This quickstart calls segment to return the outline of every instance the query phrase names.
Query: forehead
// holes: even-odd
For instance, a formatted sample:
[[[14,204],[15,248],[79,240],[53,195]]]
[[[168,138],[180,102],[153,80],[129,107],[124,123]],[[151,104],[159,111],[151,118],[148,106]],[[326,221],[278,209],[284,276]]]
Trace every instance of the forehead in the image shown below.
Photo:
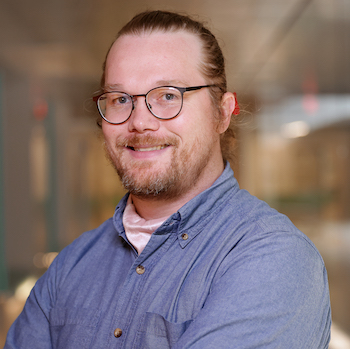
[[[174,32],[159,32],[145,33],[138,35],[124,35],[117,39],[112,46],[107,58],[106,64],[105,79],[106,84],[119,84],[123,85],[128,82],[132,84],[134,78],[139,84],[141,79],[145,83],[154,83],[154,81],[179,81],[195,83],[205,83],[204,79],[199,69],[202,56],[202,47],[199,38],[193,34],[182,31]]]

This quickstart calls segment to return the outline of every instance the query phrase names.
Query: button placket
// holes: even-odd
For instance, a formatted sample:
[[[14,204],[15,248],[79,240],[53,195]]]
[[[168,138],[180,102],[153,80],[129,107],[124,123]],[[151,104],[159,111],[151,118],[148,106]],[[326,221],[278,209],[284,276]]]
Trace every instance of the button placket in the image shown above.
[[[153,264],[157,261],[178,238],[177,234],[175,234],[174,228],[170,229],[162,228],[156,239],[150,240],[150,245],[139,255],[133,260],[134,263],[128,273],[128,278],[124,285],[127,292],[122,292],[115,308],[115,313],[112,321],[113,325],[110,329],[110,338],[109,343],[111,348],[114,338],[114,346],[118,341],[123,347],[124,341],[128,341],[129,335],[129,330],[134,326],[132,321],[137,311],[138,305],[142,300],[140,293],[143,288],[144,283],[147,282],[149,272],[151,273]],[[117,328],[118,325],[122,327]]]

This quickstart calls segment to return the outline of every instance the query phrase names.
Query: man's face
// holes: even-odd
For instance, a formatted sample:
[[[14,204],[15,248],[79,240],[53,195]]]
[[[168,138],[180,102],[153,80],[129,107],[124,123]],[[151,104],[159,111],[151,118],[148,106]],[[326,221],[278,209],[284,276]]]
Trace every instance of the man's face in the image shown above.
[[[223,165],[220,147],[220,137],[208,88],[185,93],[182,111],[176,118],[169,120],[161,120],[152,115],[146,106],[144,97],[135,98],[135,107],[130,118],[123,124],[113,125],[103,121],[102,126],[107,154],[118,173],[125,187],[134,195],[147,198],[154,197],[168,199],[175,199],[198,187],[209,187],[222,171]],[[105,77],[105,90],[123,91],[133,95],[146,93],[153,88],[166,85],[185,87],[203,85],[207,83],[198,68],[201,58],[201,44],[194,35],[183,32],[166,33],[157,32],[138,36],[128,35],[120,37],[113,45],[107,59]]]

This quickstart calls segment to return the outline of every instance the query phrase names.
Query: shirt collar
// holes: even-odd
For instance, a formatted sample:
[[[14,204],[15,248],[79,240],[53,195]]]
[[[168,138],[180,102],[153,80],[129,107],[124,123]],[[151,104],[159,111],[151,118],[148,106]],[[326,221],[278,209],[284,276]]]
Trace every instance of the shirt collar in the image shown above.
[[[186,244],[199,233],[204,228],[207,223],[207,219],[211,219],[212,215],[216,214],[216,210],[223,210],[228,198],[239,190],[239,186],[231,168],[229,163],[227,162],[225,169],[219,178],[214,182],[212,186],[199,194],[179,209],[180,219],[181,220],[179,230],[181,236],[186,231],[189,237],[185,242]]]
[[[215,209],[222,208],[227,199],[228,195],[232,195],[238,191],[239,187],[229,163],[227,162],[224,171],[211,187],[202,192],[189,201],[163,223],[163,225],[172,225],[172,222],[176,221],[180,221],[179,227],[176,232],[181,236],[185,230],[189,237],[189,238],[181,243],[185,245],[202,230],[206,223],[206,219],[203,217],[209,217],[208,213],[215,214]],[[114,225],[120,235],[124,233],[124,229],[122,221],[123,214],[129,195],[127,193],[121,200],[117,206],[113,218]]]

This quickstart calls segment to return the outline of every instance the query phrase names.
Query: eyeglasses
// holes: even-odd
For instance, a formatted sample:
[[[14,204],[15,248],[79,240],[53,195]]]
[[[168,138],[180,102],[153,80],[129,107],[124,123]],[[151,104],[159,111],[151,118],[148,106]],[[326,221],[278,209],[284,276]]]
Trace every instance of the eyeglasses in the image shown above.
[[[153,88],[145,94],[131,95],[124,92],[116,91],[106,92],[93,98],[97,105],[97,107],[102,118],[110,124],[121,124],[129,119],[135,107],[135,101],[136,97],[145,97],[145,102],[148,109],[156,118],[168,120],[177,117],[182,110],[183,102],[183,95],[185,92],[199,90],[203,88],[211,87],[216,85],[201,85],[203,86],[186,87],[164,86]]]

